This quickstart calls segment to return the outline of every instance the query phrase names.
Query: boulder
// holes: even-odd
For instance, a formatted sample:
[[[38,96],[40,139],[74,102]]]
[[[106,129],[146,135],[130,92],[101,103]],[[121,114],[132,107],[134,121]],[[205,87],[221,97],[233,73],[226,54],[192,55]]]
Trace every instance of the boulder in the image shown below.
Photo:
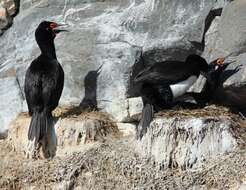
[[[246,17],[244,13],[246,11],[244,11],[246,7],[246,2],[243,0],[237,0],[239,1],[234,1],[226,6],[222,13],[221,17],[221,21],[219,25],[219,37],[218,44],[217,48],[222,50],[221,51],[226,55],[231,54],[237,55],[246,51],[246,39],[245,35],[246,29]]]
[[[1,88],[0,95],[1,99],[0,104],[1,109],[0,110],[0,135],[6,136],[6,131],[8,130],[8,126],[10,122],[16,118],[18,114],[22,111],[23,103],[23,97],[19,87],[18,81],[17,81],[15,76],[10,76],[9,74],[9,77],[0,78],[0,90]]]
[[[221,17],[216,17],[206,35],[206,47],[203,55],[207,58],[208,61],[212,61],[218,57],[227,57],[226,61],[232,62],[227,68],[223,74],[220,83],[225,87],[240,87],[245,85],[245,64],[246,40],[245,34],[246,30],[246,18],[244,12],[246,6],[246,2],[243,0],[237,0],[239,1],[234,1],[229,4],[223,9]]]

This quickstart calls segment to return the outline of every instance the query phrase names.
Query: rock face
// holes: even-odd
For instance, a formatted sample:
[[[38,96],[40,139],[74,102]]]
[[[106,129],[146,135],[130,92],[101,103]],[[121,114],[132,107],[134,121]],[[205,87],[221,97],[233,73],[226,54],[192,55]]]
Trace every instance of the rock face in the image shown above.
[[[0,134],[5,132],[8,128],[9,123],[13,120],[14,120],[17,115],[21,112],[22,108],[23,97],[20,90],[19,91],[19,86],[18,82],[14,76],[8,76],[10,77],[2,78],[0,76],[0,90],[1,88],[0,95],[1,99],[0,106],[1,107],[0,112]]]
[[[20,5],[20,11],[14,22],[13,26],[1,36],[0,47],[0,77],[9,78],[9,73],[12,69],[20,86],[12,85],[11,89],[21,95],[23,91],[24,78],[26,69],[33,59],[39,55],[39,51],[34,39],[34,30],[42,20],[52,20],[69,24],[70,33],[59,35],[56,40],[57,56],[65,71],[65,86],[60,103],[64,105],[77,105],[81,103],[89,102],[112,115],[117,122],[129,121],[130,102],[127,97],[136,95],[128,94],[129,86],[129,81],[133,67],[142,50],[145,64],[151,64],[156,61],[171,59],[182,60],[190,53],[202,53],[207,47],[213,47],[209,43],[217,43],[217,37],[207,42],[206,34],[213,25],[216,31],[220,30],[220,21],[224,27],[228,23],[224,23],[233,11],[229,11],[237,6],[243,7],[244,3],[239,4],[241,0],[236,3],[222,0],[218,1],[214,0],[207,1],[203,0],[182,1],[160,0],[144,0],[90,1],[71,1],[67,0],[59,1],[55,0],[49,1],[41,0],[37,1],[23,0]],[[236,22],[243,26],[244,17],[239,15],[240,19]],[[7,109],[9,100],[5,100],[2,111]],[[7,128],[9,122],[1,123],[0,128]],[[19,105],[25,105],[21,96],[18,97]],[[213,19],[217,22],[222,11],[222,15],[218,25],[214,24]],[[6,92],[11,88],[4,87],[1,91]],[[227,40],[223,30],[223,43]],[[17,116],[13,113],[7,117],[11,118]],[[206,58],[214,57],[207,53]],[[22,110],[26,111],[26,107],[20,106]],[[226,5],[225,14],[222,10]],[[88,88],[91,84],[94,84],[92,88]],[[4,117],[1,112],[0,118]]]
[[[180,168],[185,169],[199,166],[203,161],[208,160],[215,156],[224,154],[233,150],[237,147],[237,141],[232,131],[233,126],[232,121],[228,118],[222,117],[217,119],[213,117],[188,118],[171,117],[173,118],[157,118],[153,120],[146,134],[139,143],[139,152],[144,156],[153,159],[157,164],[159,166],[164,169],[171,168]]]
[[[236,55],[238,55],[245,52],[246,50],[246,42],[245,35],[246,25],[245,27],[246,21],[246,17],[244,13],[245,7],[246,7],[246,3],[244,0],[240,0],[238,1],[234,1],[224,8],[221,17],[217,30],[218,30],[216,42],[216,45],[213,51],[211,52],[213,56],[218,56],[218,54],[225,56],[229,54]]]

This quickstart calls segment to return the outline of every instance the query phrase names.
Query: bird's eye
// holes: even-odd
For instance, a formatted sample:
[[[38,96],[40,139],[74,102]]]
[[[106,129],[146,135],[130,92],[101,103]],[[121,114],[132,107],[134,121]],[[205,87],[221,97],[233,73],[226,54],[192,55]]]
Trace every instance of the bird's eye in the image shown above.
[[[51,26],[49,27],[53,29],[57,27],[57,24],[55,23],[51,23],[50,25]]]

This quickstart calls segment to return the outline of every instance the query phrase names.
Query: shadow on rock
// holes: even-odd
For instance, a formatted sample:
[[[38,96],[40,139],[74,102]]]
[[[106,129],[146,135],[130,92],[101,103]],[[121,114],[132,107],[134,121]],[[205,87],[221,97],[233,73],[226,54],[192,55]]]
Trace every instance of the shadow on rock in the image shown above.
[[[85,95],[79,106],[84,110],[98,110],[97,103],[97,79],[100,74],[100,71],[102,67],[102,64],[97,70],[91,71],[88,72],[84,80],[85,94]]]
[[[237,73],[241,68],[242,65],[237,66],[235,69],[224,70],[220,77],[220,82],[223,86],[223,83],[233,75]]]

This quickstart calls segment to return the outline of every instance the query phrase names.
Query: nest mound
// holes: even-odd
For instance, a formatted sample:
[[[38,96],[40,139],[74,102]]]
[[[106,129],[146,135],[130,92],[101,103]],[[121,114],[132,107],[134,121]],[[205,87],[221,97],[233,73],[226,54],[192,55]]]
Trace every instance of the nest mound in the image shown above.
[[[134,148],[136,141],[131,137],[126,138],[112,139],[108,139],[102,143],[96,143],[86,149],[63,156],[57,156],[50,160],[34,160],[26,159],[23,155],[19,154],[10,146],[6,142],[6,140],[0,140],[0,189],[55,189],[128,189],[164,189],[162,188],[171,189],[236,189],[241,185],[246,182],[246,155],[245,146],[226,155],[222,155],[207,161],[199,168],[187,170],[173,169],[169,169],[163,170],[154,162],[139,155]],[[242,121],[242,116],[232,113],[227,108],[210,106],[203,109],[197,109],[189,110],[183,109],[163,111],[156,114],[156,117],[218,117],[226,117],[231,119],[236,122]],[[117,127],[116,123],[112,119],[108,114],[95,111],[85,111],[80,108],[65,107],[60,107],[53,112],[54,116],[63,119],[67,119],[78,120],[86,118],[98,120]],[[245,134],[246,125],[242,123],[241,134]],[[22,114],[27,118],[27,113]],[[246,138],[242,141],[246,142]]]
[[[0,143],[1,148],[0,179],[0,189],[23,189],[27,188],[38,189],[73,189],[76,187],[80,189],[138,189],[144,188],[149,189],[161,189],[164,187],[168,189],[187,189],[195,187],[198,189],[208,189],[212,188],[221,189],[234,189],[246,180],[246,151],[239,151],[228,154],[206,162],[200,169],[185,171],[169,169],[165,170],[156,167],[154,163],[140,157],[133,150],[131,140],[128,143],[121,141],[109,142],[98,145],[84,152],[74,153],[65,157],[56,157],[51,160],[33,160],[31,161],[14,154],[13,149],[11,152],[11,147],[6,147],[2,150],[3,143]]]

